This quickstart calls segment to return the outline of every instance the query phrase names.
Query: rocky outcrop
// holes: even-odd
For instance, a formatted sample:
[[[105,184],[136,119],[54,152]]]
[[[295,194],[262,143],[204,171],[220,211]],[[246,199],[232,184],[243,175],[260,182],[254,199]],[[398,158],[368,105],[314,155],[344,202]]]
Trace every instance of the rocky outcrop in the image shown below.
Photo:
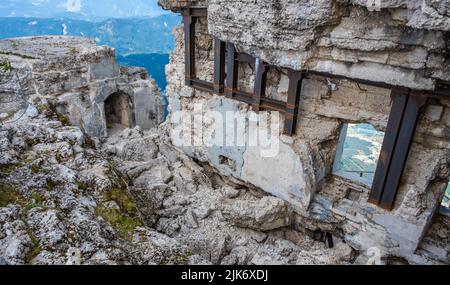
[[[31,99],[24,116],[0,128],[0,263],[17,264],[256,264],[381,264],[401,261],[416,264],[443,263],[448,259],[445,234],[448,218],[435,215],[449,178],[449,102],[436,96],[423,107],[393,212],[368,204],[369,184],[334,173],[333,166],[342,131],[350,123],[369,123],[381,132],[385,130],[391,106],[390,89],[312,75],[303,80],[296,134],[290,137],[280,134],[284,118],[270,117],[269,121],[276,131],[254,120],[257,115],[249,105],[185,86],[183,30],[175,29],[176,48],[167,67],[170,120],[157,129],[129,128],[138,118],[129,114],[131,93],[144,100],[135,89],[145,90],[152,87],[144,74],[136,69],[118,69],[111,57],[112,50],[82,42],[88,49],[72,50],[68,44],[81,41],[70,37],[64,45],[57,38],[19,39],[3,42],[2,87],[13,89],[12,70],[25,79],[28,72],[34,80],[25,80],[24,89]],[[213,75],[213,36],[235,43],[240,51],[249,53],[275,65],[267,76],[266,97],[286,102],[288,85],[287,68],[316,70],[430,91],[439,80],[449,78],[445,63],[446,5],[423,0],[422,10],[411,1],[387,1],[380,11],[372,11],[357,1],[212,1],[160,1],[167,8],[177,10],[188,7],[209,8],[209,18],[197,21],[197,77],[211,82]],[[245,115],[235,129],[239,146],[204,144],[203,136],[182,137],[189,129],[177,128],[176,115],[180,110],[195,118],[209,111]],[[239,88],[252,91],[255,74],[253,65],[241,65]],[[269,146],[254,146],[248,141],[255,130],[264,134]],[[199,126],[210,133],[220,133],[224,129],[207,118]],[[123,125],[108,133],[108,123]],[[335,248],[329,249],[323,241],[334,240]],[[107,139],[90,138],[86,133],[97,136],[110,135]],[[68,71],[62,70],[63,58],[67,61]],[[145,109],[143,118],[155,118]],[[17,54],[12,48],[23,43]],[[262,155],[275,150],[277,155]],[[93,106],[101,111],[91,113]],[[153,104],[138,104],[146,108]],[[57,60],[44,60],[48,56]]]
[[[125,264],[291,264],[352,263],[354,258],[341,257],[340,251],[329,250],[321,240],[314,240],[312,234],[299,232],[293,228],[294,218],[292,208],[285,202],[238,181],[233,181],[216,173],[211,167],[194,160],[174,147],[169,136],[170,124],[166,124],[157,129],[145,130],[139,126],[112,133],[106,138],[91,137],[79,126],[70,126],[70,120],[64,120],[53,99],[60,97],[46,90],[47,94],[31,94],[24,115],[0,125],[0,264],[66,264],[70,265]],[[10,70],[4,70],[2,83],[14,85],[9,73],[22,73],[29,62],[20,55],[10,55],[6,58],[15,60]],[[36,39],[29,39],[31,47],[27,47],[27,39],[16,39],[23,45],[21,50],[35,50]],[[64,89],[65,83],[59,77],[52,84]],[[33,78],[25,82],[24,90],[31,91]],[[70,111],[78,102],[68,100],[66,107]],[[131,72],[130,78],[122,83],[132,85],[136,82]],[[318,256],[307,256],[306,252],[313,247]],[[46,78],[41,86],[51,86]],[[42,50],[42,58],[49,51]],[[345,252],[354,252],[347,246]],[[73,39],[74,43],[82,41]]]
[[[196,132],[197,125],[192,125],[191,137],[183,138],[179,131],[171,134],[172,142],[187,154],[202,162],[212,165],[220,174],[250,184],[287,202],[295,212],[296,226],[332,232],[363,253],[367,258],[360,258],[357,262],[365,262],[376,252],[382,262],[389,262],[390,256],[401,257],[412,263],[433,263],[435,258],[425,257],[417,251],[432,221],[439,217],[436,212],[449,178],[449,171],[448,99],[440,97],[431,98],[422,110],[393,211],[387,211],[367,203],[371,185],[355,179],[335,175],[333,167],[343,131],[348,124],[370,124],[379,131],[385,131],[392,105],[390,89],[310,74],[302,82],[299,112],[295,135],[288,137],[281,134],[284,118],[271,117],[270,122],[277,126],[269,131],[267,125],[253,123],[252,119],[257,116],[250,105],[185,86],[184,34],[181,27],[175,30],[176,47],[166,71],[170,80],[167,90],[170,107],[169,121],[173,129],[182,126],[185,132],[191,126],[178,120],[179,111],[198,116],[210,112],[224,114],[230,112],[244,116],[232,136],[240,145],[210,145],[204,134]],[[196,21],[196,76],[200,79],[213,82],[213,37],[234,44],[239,52],[247,53],[272,65],[267,76],[265,97],[287,102],[288,82],[288,69],[314,71],[419,90],[434,90],[437,84],[449,83],[447,35],[449,22],[448,1],[368,1],[382,6],[368,7],[366,1],[325,0],[321,1],[275,1],[271,0],[245,1],[210,0],[206,1],[159,1],[163,7],[179,12],[184,8],[206,8],[209,15]],[[253,93],[256,71],[253,65],[240,64],[238,90]],[[270,135],[266,144],[278,150],[275,157],[264,157],[260,154],[268,149],[263,146],[253,147],[249,138],[256,136],[251,130]],[[221,133],[228,138],[224,125],[205,120],[199,123],[206,133]],[[247,219],[258,226],[253,210],[248,210]],[[229,205],[225,213],[230,213],[241,204]],[[233,220],[236,225],[242,224],[241,220]]]
[[[239,49],[262,59],[272,65],[300,70],[311,70],[403,86],[415,89],[433,90],[437,80],[449,80],[448,71],[442,74],[442,68],[449,65],[444,54],[447,54],[447,33],[450,28],[450,17],[447,1],[420,0],[400,1],[333,0],[275,1],[271,0],[243,1],[211,0],[207,1],[159,1],[163,7],[177,11],[187,7],[208,7],[208,29],[210,34],[222,40],[234,43]]]
[[[144,219],[145,225],[152,227],[186,245],[196,254],[214,264],[296,264],[299,255],[307,250],[307,246],[313,245],[328,262],[346,263],[353,260],[334,259],[335,251],[328,251],[324,243],[316,242],[306,234],[302,234],[288,228],[294,223],[292,211],[286,203],[280,199],[269,196],[259,191],[235,184],[212,171],[210,167],[198,164],[171,145],[167,132],[162,130],[157,133],[151,132],[143,132],[135,128],[109,138],[105,145],[105,150],[111,157],[115,168],[130,179],[129,189]],[[301,258],[301,262],[313,264],[320,262],[314,256],[306,261]],[[126,149],[132,149],[137,155],[130,156]]]
[[[324,243],[314,241],[311,237],[288,228],[292,223],[292,210],[281,200],[243,186],[227,185],[223,178],[197,164],[193,160],[174,148],[163,130],[143,131],[139,128],[125,130],[112,136],[98,147],[77,127],[64,126],[46,113],[28,112],[34,116],[25,116],[15,123],[1,126],[0,131],[0,191],[0,256],[3,263],[12,264],[208,264],[294,264],[348,263],[353,260],[342,258],[334,250],[329,252]],[[321,254],[306,258],[302,257],[311,246]],[[37,108],[31,104],[30,109]]]
[[[233,225],[245,228],[248,228],[265,231],[288,226],[292,220],[291,215],[286,205],[282,200],[272,197],[264,197],[256,203],[252,203],[251,201],[239,201],[235,202],[230,205],[224,205],[223,208],[222,213]]]
[[[176,241],[149,228],[145,228],[140,215],[127,189],[123,179],[106,158],[90,144],[88,139],[79,128],[63,126],[59,121],[48,119],[44,113],[31,118],[27,115],[13,125],[4,125],[0,127],[0,152],[2,159],[0,166],[0,255],[4,263],[13,264],[187,264],[189,260],[189,249]]]
[[[149,77],[144,69],[134,68],[122,68],[116,62],[114,49],[104,46],[97,46],[94,41],[84,38],[55,36],[53,37],[41,37],[10,39],[0,41],[0,62],[12,67],[15,71],[7,74],[1,78],[0,86],[17,92],[21,90],[26,97],[39,96],[47,99],[67,122],[73,125],[79,126],[89,135],[99,137],[108,136],[108,129],[117,123],[129,128],[138,125],[145,129],[156,127],[162,121],[164,110],[164,100],[154,80]],[[105,109],[105,104],[109,107],[108,102],[117,106]],[[115,117],[109,118],[111,112],[117,113]],[[18,79],[14,76],[19,73]]]

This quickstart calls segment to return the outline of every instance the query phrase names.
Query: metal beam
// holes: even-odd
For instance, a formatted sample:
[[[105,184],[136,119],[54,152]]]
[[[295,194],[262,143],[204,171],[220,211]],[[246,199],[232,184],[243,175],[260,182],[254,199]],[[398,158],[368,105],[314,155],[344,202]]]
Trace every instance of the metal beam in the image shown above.
[[[185,41],[185,83],[187,86],[191,86],[192,82],[191,80],[196,78],[195,63],[195,22],[196,22],[195,18],[190,15],[189,10],[185,10],[183,14],[184,29]]]
[[[378,205],[385,209],[390,210],[394,209],[395,201],[402,176],[412,142],[420,112],[421,107],[426,104],[427,98],[423,91],[413,91],[403,88],[397,88],[392,91],[393,103],[390,116],[386,130],[382,148],[379,159],[371,191],[368,202]]]
[[[264,97],[265,98],[261,98],[261,108],[269,111],[273,111],[284,112],[285,110],[285,103],[272,99]],[[233,99],[242,102],[249,104],[253,104],[253,94],[247,92],[241,91],[237,90],[239,91],[234,92],[234,95]]]
[[[233,98],[234,94],[235,91],[236,93],[238,81],[238,71],[237,52],[236,52],[234,44],[231,43],[227,43],[227,65],[226,88],[225,93],[227,98]]]
[[[224,92],[225,70],[225,61],[226,47],[226,43],[215,37],[214,42],[214,85],[213,83],[214,88],[213,92],[217,94],[221,94]]]
[[[407,87],[396,86],[387,83],[355,78],[351,78],[346,76],[316,71],[308,70],[304,72],[306,76],[315,75],[328,78],[332,78],[340,80],[347,80],[351,82],[387,89],[405,88]],[[434,90],[424,90],[424,93],[429,97],[439,99],[445,99],[450,100],[450,86],[438,82]]]
[[[262,98],[264,98],[266,94],[266,87],[267,75],[268,67],[261,59],[257,59],[255,60],[256,66],[256,71],[254,87],[254,93],[252,106],[254,111],[258,113],[261,109],[261,106]]]
[[[203,80],[197,79],[192,79],[191,82],[191,86],[196,89],[207,92],[211,92],[212,93],[214,89],[213,87],[213,83],[208,82]]]
[[[303,78],[303,73],[291,70],[289,70],[288,73],[289,80],[288,97],[286,104],[285,117],[284,130],[284,134],[291,135],[295,132],[299,109],[299,105],[301,93]]]
[[[207,17],[207,8],[189,8],[187,9],[189,14],[194,17]]]
[[[256,58],[246,53],[239,52],[237,56],[237,60],[240,62],[244,62],[249,64],[253,66],[255,66],[256,62]]]
[[[390,115],[386,129],[384,138],[372,186],[372,190],[369,197],[369,202],[378,205],[381,201],[387,176],[391,163],[394,150],[396,146],[398,136],[398,132],[401,126],[405,109],[407,104],[407,100],[409,95],[409,90],[405,88],[396,88],[391,91],[392,108],[391,108]]]
[[[389,210],[393,210],[395,203],[395,199],[397,195],[402,175],[405,167],[412,142],[417,124],[421,108],[426,104],[427,98],[423,92],[412,91],[408,97],[408,101],[405,109],[401,126],[399,130],[396,146],[392,156],[393,157],[386,180],[382,198],[380,202],[380,207]]]

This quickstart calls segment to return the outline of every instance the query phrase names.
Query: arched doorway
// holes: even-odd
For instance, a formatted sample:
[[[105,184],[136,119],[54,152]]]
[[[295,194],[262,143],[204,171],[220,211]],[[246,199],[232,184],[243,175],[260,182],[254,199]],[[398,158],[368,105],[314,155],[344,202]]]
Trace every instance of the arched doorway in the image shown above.
[[[106,123],[108,130],[108,134],[111,134],[115,130],[119,131],[128,128],[133,127],[133,121],[131,101],[130,97],[126,94],[122,92],[117,92],[112,94],[106,99],[104,103],[105,109],[105,115]]]

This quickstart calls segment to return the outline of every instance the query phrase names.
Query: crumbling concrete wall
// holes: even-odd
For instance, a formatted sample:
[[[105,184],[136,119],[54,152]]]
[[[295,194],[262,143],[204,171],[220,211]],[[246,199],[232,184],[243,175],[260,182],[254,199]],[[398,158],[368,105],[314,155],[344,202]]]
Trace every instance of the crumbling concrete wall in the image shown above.
[[[173,142],[191,156],[211,164],[222,174],[256,186],[289,202],[296,211],[298,227],[330,231],[358,250],[370,253],[375,249],[382,256],[400,256],[414,263],[426,263],[426,257],[415,253],[428,229],[445,190],[450,173],[450,140],[449,126],[450,102],[446,99],[432,99],[423,109],[400,187],[394,211],[387,211],[367,203],[370,190],[368,186],[331,174],[341,128],[347,123],[369,123],[381,132],[385,130],[391,107],[390,90],[345,81],[309,76],[303,83],[299,116],[295,135],[291,137],[281,135],[278,157],[261,158],[261,148],[249,147],[248,137],[251,121],[245,121],[238,137],[243,138],[246,144],[238,147],[212,147],[205,145],[183,147],[183,138],[177,135],[172,136]],[[238,50],[260,58],[277,67],[269,72],[266,92],[268,97],[286,102],[288,81],[284,68],[307,69],[423,90],[433,90],[438,80],[449,81],[446,39],[449,21],[448,2],[414,1],[384,1],[380,11],[369,11],[361,1],[273,1],[269,0],[251,1],[233,1],[212,0],[201,3],[186,1],[159,1],[165,8],[178,10],[184,7],[208,7],[208,23],[201,29],[222,40],[236,44]],[[181,27],[175,30],[176,47],[167,70],[170,117],[173,121],[176,111],[190,111],[194,117],[211,110],[221,113],[235,111],[248,115],[253,113],[249,105],[186,87],[184,81],[184,36]],[[244,65],[239,71],[241,75],[239,89],[253,90],[253,69]],[[211,56],[203,56],[199,56],[196,65],[209,67],[197,69],[197,73],[210,81],[213,73]],[[205,130],[223,131],[223,127],[208,123],[202,123]],[[201,50],[212,46],[199,42],[196,48]],[[200,137],[192,137],[191,142],[202,141]],[[257,126],[258,131],[265,131],[265,126]],[[280,133],[284,118],[280,117]]]
[[[307,69],[344,75],[351,77],[383,82],[418,89],[434,89],[435,79],[448,80],[448,72],[443,72],[449,64],[444,55],[446,48],[445,33],[450,27],[449,12],[445,9],[432,8],[433,1],[390,1],[381,1],[383,9],[379,11],[370,11],[365,7],[368,1],[333,1],[329,0],[279,1],[266,0],[252,1],[239,1],[211,0],[208,4],[209,29],[211,34],[227,41],[233,42],[252,54],[272,64],[297,69]],[[360,6],[350,5],[345,2],[356,3]],[[422,2],[431,4],[422,8]]]
[[[37,37],[33,38],[20,38],[0,41],[0,61],[11,62],[15,70],[21,74],[22,87],[28,95],[36,94],[46,98],[54,105],[59,113],[67,118],[72,125],[81,126],[88,135],[102,137],[107,135],[107,127],[105,116],[104,102],[108,97],[117,92],[125,93],[129,97],[132,104],[131,108],[133,112],[132,117],[134,124],[146,129],[158,126],[162,120],[164,109],[164,101],[154,80],[149,77],[144,69],[134,68],[121,68],[116,62],[114,49],[107,47],[98,46],[92,41],[87,39],[74,37]]]

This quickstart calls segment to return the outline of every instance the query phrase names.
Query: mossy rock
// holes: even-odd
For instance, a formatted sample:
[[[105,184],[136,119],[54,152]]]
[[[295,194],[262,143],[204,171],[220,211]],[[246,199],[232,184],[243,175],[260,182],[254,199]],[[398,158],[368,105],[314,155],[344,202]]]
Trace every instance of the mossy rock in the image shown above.
[[[30,149],[34,146],[40,143],[40,141],[36,139],[30,138],[26,138],[25,140],[27,144]]]
[[[19,198],[19,195],[15,188],[2,182],[0,182],[0,207],[6,207],[8,204],[12,204],[17,202]]]
[[[45,203],[45,198],[43,197],[38,193],[34,193],[30,195],[31,201],[27,204],[24,206],[24,210],[27,212],[35,208],[38,208],[47,209],[47,207],[43,206],[44,201]]]
[[[57,119],[65,126],[69,125],[70,122],[68,118],[62,114],[60,113],[55,114],[57,115]]]
[[[127,239],[131,239],[133,233],[137,227],[143,226],[142,222],[138,216],[138,211],[135,203],[133,199],[126,190],[126,187],[118,187],[112,189],[108,192],[103,195],[104,202],[108,201],[112,201],[116,202],[120,209],[107,208],[101,205],[95,209],[97,214],[102,217],[116,229],[119,235],[123,238]]]
[[[17,112],[16,111],[12,111],[5,114],[7,115],[0,120],[0,121],[5,122],[11,119],[15,116]]]
[[[37,106],[37,108],[40,114],[43,114],[48,117],[53,115],[54,113],[54,112],[50,106],[45,104],[41,104]]]
[[[27,254],[25,258],[25,264],[30,264],[33,259],[34,258],[42,252],[42,249],[37,238],[35,236],[31,230],[32,229],[27,229],[27,233],[30,238],[32,242],[32,247],[31,249]]]
[[[0,69],[5,72],[10,72],[12,70],[12,66],[11,62],[7,61],[5,62],[0,62]]]
[[[112,209],[101,206],[97,206],[95,210],[96,214],[101,217],[106,221],[116,230],[120,237],[130,240],[134,231],[138,227],[143,226],[143,223],[136,217],[129,216],[117,209]]]
[[[119,206],[122,211],[130,215],[136,215],[137,211],[137,208],[135,203],[133,199],[125,189],[121,188],[113,188],[113,189],[105,194],[105,199],[115,201]]]
[[[85,183],[79,180],[75,180],[75,184],[77,185],[79,191],[80,190],[88,190],[89,188],[89,186]]]
[[[41,172],[42,168],[37,164],[32,164],[31,167],[31,171],[33,174],[37,174],[37,173]]]
[[[22,165],[18,164],[0,164],[0,172],[8,174],[14,171]]]
[[[51,179],[47,179],[46,184],[47,184],[47,188],[49,191],[53,191],[57,185],[57,183]]]
[[[55,155],[55,159],[56,159],[58,163],[62,163],[63,161],[63,160],[62,156],[60,152],[57,152]]]

